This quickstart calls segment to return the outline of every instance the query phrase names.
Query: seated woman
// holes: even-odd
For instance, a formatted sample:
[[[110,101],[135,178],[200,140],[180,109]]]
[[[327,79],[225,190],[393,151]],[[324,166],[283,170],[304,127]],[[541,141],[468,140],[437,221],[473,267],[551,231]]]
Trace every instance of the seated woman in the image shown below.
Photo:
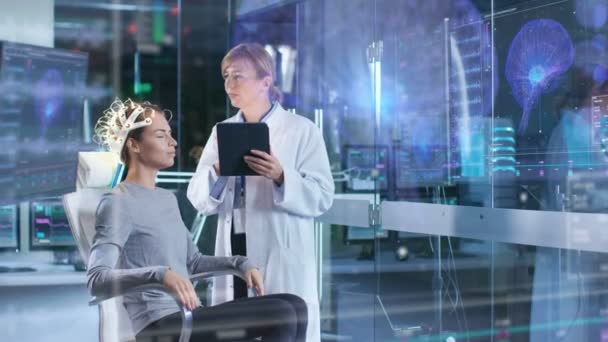
[[[241,340],[262,337],[262,341],[304,341],[307,327],[307,310],[305,302],[297,296],[284,294],[241,299],[212,307],[202,307],[188,275],[204,272],[234,269],[244,272],[248,288],[254,287],[261,296],[264,291],[261,275],[246,257],[240,256],[223,257],[205,256],[199,252],[181,218],[176,198],[170,191],[155,187],[155,181],[158,171],[173,166],[177,142],[172,137],[170,127],[164,111],[155,105],[116,100],[97,123],[96,134],[98,141],[119,155],[128,168],[126,179],[102,198],[97,210],[96,229],[88,265],[88,286],[93,295],[121,293],[135,286],[157,283],[165,286],[186,307],[192,311],[193,325],[191,341]],[[164,291],[150,290],[142,293],[124,295],[123,301],[139,342],[158,336],[179,336],[181,325],[180,309],[174,299]]]

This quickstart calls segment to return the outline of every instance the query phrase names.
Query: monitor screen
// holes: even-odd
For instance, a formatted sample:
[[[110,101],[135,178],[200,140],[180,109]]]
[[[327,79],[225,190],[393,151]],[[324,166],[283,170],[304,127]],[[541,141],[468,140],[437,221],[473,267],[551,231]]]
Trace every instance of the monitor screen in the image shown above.
[[[32,248],[43,247],[58,247],[75,246],[75,241],[72,234],[62,202],[57,199],[53,199],[35,202],[31,202],[30,210],[31,224],[31,231],[30,236]]]
[[[362,191],[387,190],[388,186],[389,156],[387,146],[346,146],[345,163],[345,172],[350,176],[346,187],[351,191]]]
[[[447,156],[445,143],[446,138],[436,130],[431,122],[439,122],[438,117],[432,118],[426,117],[419,121],[427,122],[422,126],[411,127],[412,132],[407,137],[402,145],[395,146],[393,153],[395,169],[395,183],[397,189],[413,188],[423,186],[443,185],[447,183]]]
[[[18,234],[17,205],[9,205],[0,207],[0,248],[18,248]]]
[[[492,145],[494,150],[493,171],[494,180],[514,178],[522,183],[541,184],[549,191],[574,174],[582,172],[593,172],[604,174],[608,168],[601,139],[606,129],[606,111],[608,107],[606,100],[605,48],[604,37],[587,35],[578,8],[573,17],[573,6],[567,3],[549,3],[541,8],[523,2],[516,10],[494,18],[494,47],[498,62],[496,66],[499,70],[497,81],[501,84],[495,95],[494,107],[500,109],[495,111],[494,120],[511,121],[507,126],[510,133],[493,131]],[[558,210],[562,209],[553,206],[555,201],[551,199],[545,204],[545,209]]]
[[[6,202],[14,202],[41,196],[57,195],[74,190],[76,170],[77,154],[83,142],[83,108],[88,59],[86,53],[4,42],[1,46],[0,73],[0,85],[3,95],[0,100],[0,140],[3,146],[10,147],[0,151],[0,166],[3,170],[0,180],[0,197]]]

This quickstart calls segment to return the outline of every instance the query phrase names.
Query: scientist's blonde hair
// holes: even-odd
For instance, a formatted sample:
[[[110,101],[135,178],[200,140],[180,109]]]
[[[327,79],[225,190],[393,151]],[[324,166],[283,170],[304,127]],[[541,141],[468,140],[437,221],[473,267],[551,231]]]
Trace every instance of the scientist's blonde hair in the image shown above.
[[[269,98],[271,102],[282,102],[282,94],[278,87],[274,84],[276,79],[275,62],[271,56],[260,44],[254,43],[242,43],[231,49],[224,57],[221,64],[222,73],[231,64],[238,60],[250,62],[255,69],[257,78],[260,79],[269,76],[272,83],[269,89]]]

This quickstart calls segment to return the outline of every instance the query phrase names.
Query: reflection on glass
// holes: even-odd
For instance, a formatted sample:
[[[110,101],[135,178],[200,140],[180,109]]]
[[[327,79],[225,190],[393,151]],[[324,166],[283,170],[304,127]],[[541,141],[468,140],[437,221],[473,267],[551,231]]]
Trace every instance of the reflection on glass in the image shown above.
[[[5,91],[0,106],[0,114],[3,118],[1,127],[4,132],[0,138],[7,147],[2,153],[2,163],[3,175],[0,180],[0,202],[9,203],[44,195],[57,195],[72,191],[75,183],[76,153],[83,148],[83,118],[82,114],[89,56],[85,53],[14,43],[5,42],[1,44],[0,87]]]

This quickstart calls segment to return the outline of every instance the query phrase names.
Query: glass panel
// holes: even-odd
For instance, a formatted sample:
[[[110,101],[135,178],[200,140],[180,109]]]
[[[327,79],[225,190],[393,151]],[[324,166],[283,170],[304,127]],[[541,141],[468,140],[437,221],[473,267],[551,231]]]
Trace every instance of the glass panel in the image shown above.
[[[447,2],[387,1],[377,0],[376,34],[383,39],[382,80],[382,118],[387,122],[376,139],[379,145],[388,138],[394,151],[391,161],[394,173],[389,179],[389,191],[381,200],[481,206],[491,209],[517,209],[499,212],[506,222],[487,222],[488,230],[497,225],[507,229],[496,238],[507,238],[514,233],[519,241],[532,240],[544,245],[559,244],[552,248],[457,237],[483,227],[474,222],[476,217],[454,217],[454,222],[442,227],[428,227],[438,231],[450,232],[451,238],[396,232],[397,245],[384,248],[407,260],[401,263],[417,263],[421,256],[432,254],[436,275],[426,275],[426,282],[432,285],[417,292],[429,308],[427,314],[415,317],[430,323],[433,332],[405,333],[419,338],[423,334],[466,340],[493,341],[602,340],[605,333],[604,253],[584,251],[594,248],[593,242],[601,238],[603,204],[606,169],[604,120],[606,87],[605,67],[606,3],[593,1],[451,1]],[[411,321],[407,308],[412,301],[409,283],[425,281],[425,276],[401,270],[396,275],[390,273],[394,263],[389,256],[378,259],[379,299],[391,305],[383,305],[389,316]],[[577,216],[591,223],[583,226],[566,215],[545,240],[537,239],[542,223],[520,221],[524,210],[535,210],[591,213],[596,216]],[[415,251],[409,245],[426,238],[426,252]],[[417,53],[427,57],[412,65],[406,57]],[[382,339],[389,336],[378,322],[375,335]],[[443,22],[444,52],[437,37]],[[417,216],[413,213],[393,212],[394,217]],[[407,40],[419,31],[424,38]],[[409,131],[397,126],[418,127],[422,129]],[[575,245],[583,251],[566,249]],[[408,13],[415,13],[415,18],[408,19]],[[428,63],[432,72],[423,70]],[[391,21],[391,13],[400,19]],[[433,122],[433,112],[440,118]],[[435,138],[446,134],[445,140]]]
[[[299,8],[299,41],[302,45],[298,52],[299,65],[301,68],[298,73],[298,111],[314,119],[315,111],[322,118],[323,134],[335,179],[337,193],[373,193],[376,176],[374,157],[374,127],[373,92],[374,85],[371,68],[367,58],[367,49],[373,40],[372,21],[373,2],[361,0],[351,1],[337,0],[339,1],[310,1],[302,3]]]
[[[492,206],[491,171],[489,161],[492,124],[492,100],[494,71],[492,67],[491,22],[482,15],[491,8],[482,8],[479,1],[451,1],[377,0],[375,15],[376,40],[382,42],[380,93],[380,117],[375,144],[388,147],[389,171],[387,191],[379,191],[378,203],[385,201],[407,201],[449,205]],[[486,330],[486,336],[480,340],[488,340],[487,330],[492,327],[492,246],[490,242],[433,235],[408,233],[405,226],[403,231],[390,231],[388,241],[377,240],[378,303],[382,311],[378,314],[375,334],[378,341],[397,338],[443,340],[450,337],[463,341],[469,332]],[[412,213],[400,211],[393,214],[404,216]]]
[[[298,4],[298,31],[297,112],[314,120],[321,126],[336,186],[336,200],[348,198],[373,204],[377,179],[387,179],[385,173],[378,176],[374,142],[373,71],[367,58],[367,49],[373,41],[373,1],[361,0],[350,1],[339,0],[335,1],[303,1]],[[337,338],[372,341],[374,328],[373,316],[376,291],[374,231],[370,229],[367,219],[353,226],[323,224],[319,229],[321,262],[320,283],[323,338],[329,340]]]
[[[0,302],[5,303],[0,310],[3,326],[2,339],[9,341],[45,339],[51,341],[98,341],[98,308],[88,306],[89,292],[86,285],[85,264],[77,250],[60,196],[75,190],[77,152],[98,150],[93,137],[95,122],[115,98],[150,101],[173,112],[172,126],[175,138],[181,141],[180,128],[178,57],[179,53],[178,0],[79,1],[63,0],[33,0],[28,2],[0,1],[2,29],[1,37],[0,88],[3,94],[0,100],[2,160],[0,176],[5,182],[7,169],[14,181],[1,185],[0,204],[9,206],[0,208]],[[180,157],[171,171],[179,170]],[[32,311],[42,318],[31,320]]]
[[[606,22],[606,4],[600,1],[533,1],[507,5],[497,0],[493,19],[495,48],[500,87],[496,94],[495,123],[493,134],[495,170],[494,207],[532,210],[601,213],[606,212],[596,199],[604,195],[603,180],[607,174],[603,140],[605,131],[603,96],[607,94],[605,58]],[[600,341],[605,339],[604,319],[606,296],[603,292],[605,253],[600,253],[553,248],[495,243],[496,262],[503,261],[512,266],[494,270],[496,307],[495,326],[516,341]],[[590,231],[591,227],[580,227],[574,223],[564,232],[554,232],[568,237],[569,242],[581,242],[585,249],[584,239],[598,239]],[[505,143],[513,145],[514,151],[507,153]]]
[[[324,338],[347,338],[373,340],[373,316],[375,286],[374,265],[374,233],[368,225],[367,212],[374,199],[375,183],[377,179],[374,142],[373,75],[367,57],[367,49],[373,40],[373,1],[360,0],[316,1],[271,1],[267,2],[231,1],[231,20],[230,47],[242,42],[259,42],[274,56],[277,66],[278,84],[284,95],[283,106],[312,120],[322,130],[336,186],[337,200],[343,200],[344,196],[361,202],[361,219],[352,226],[321,224],[316,225],[319,272],[319,291],[321,303],[321,328]]]

